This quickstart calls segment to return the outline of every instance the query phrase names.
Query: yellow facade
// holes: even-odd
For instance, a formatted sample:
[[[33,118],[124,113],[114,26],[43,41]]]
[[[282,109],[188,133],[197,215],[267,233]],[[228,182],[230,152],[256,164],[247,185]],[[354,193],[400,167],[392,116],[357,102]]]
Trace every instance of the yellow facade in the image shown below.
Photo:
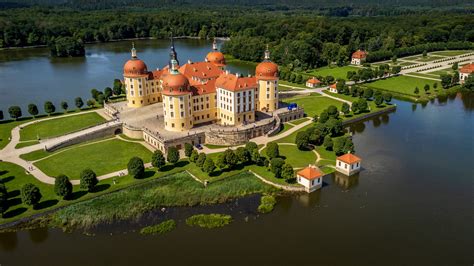
[[[198,95],[192,96],[193,119],[194,124],[197,124],[213,122],[217,120],[218,113],[216,103],[216,93],[207,93],[209,94]]]
[[[127,95],[127,103],[129,107],[140,107],[159,102],[161,102],[160,83],[156,80],[148,80],[147,76],[143,76],[141,77],[124,77],[124,82]]]
[[[257,80],[258,85],[259,89],[258,94],[258,99],[257,110],[263,111],[270,112],[274,111],[278,109],[278,104],[279,100],[278,93],[278,80],[277,78],[273,80]]]
[[[163,95],[163,105],[164,113],[165,129],[169,131],[183,131],[191,129],[193,126],[193,115],[191,101],[191,93],[187,94],[181,95]]]

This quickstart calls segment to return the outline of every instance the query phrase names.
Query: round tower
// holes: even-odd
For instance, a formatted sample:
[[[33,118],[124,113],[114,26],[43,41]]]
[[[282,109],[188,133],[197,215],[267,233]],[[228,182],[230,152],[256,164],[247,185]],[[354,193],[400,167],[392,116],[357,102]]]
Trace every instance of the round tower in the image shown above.
[[[192,92],[190,88],[188,79],[178,71],[178,62],[173,58],[170,62],[171,67],[168,73],[163,74],[162,79],[162,91],[164,115],[165,129],[169,131],[182,131],[191,129],[193,126],[193,115],[191,101]]]
[[[214,39],[213,44],[212,51],[208,53],[205,59],[205,61],[212,63],[218,67],[222,69],[224,69],[226,64],[224,55],[222,52],[218,51],[216,39]]]
[[[146,64],[142,60],[138,59],[136,50],[132,42],[131,59],[126,62],[123,69],[124,82],[126,91],[127,103],[129,107],[139,107],[143,106],[147,104],[147,93],[145,89],[147,80],[148,72]]]
[[[270,53],[267,45],[265,53],[264,61],[258,64],[256,68],[256,78],[258,86],[258,97],[257,110],[261,111],[268,112],[274,111],[278,109],[278,104],[279,100],[278,95],[278,65],[270,60]]]

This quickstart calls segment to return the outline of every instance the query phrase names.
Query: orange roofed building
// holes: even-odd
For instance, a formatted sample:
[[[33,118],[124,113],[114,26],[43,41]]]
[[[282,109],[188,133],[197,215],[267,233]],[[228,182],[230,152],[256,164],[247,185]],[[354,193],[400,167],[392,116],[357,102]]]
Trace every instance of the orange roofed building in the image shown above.
[[[256,76],[250,77],[243,77],[238,74],[232,74],[224,69],[226,65],[224,54],[217,49],[216,41],[213,42],[212,51],[210,51],[202,62],[189,62],[180,66],[173,42],[171,38],[170,57],[169,64],[160,70],[150,71],[144,61],[139,59],[134,46],[131,51],[131,59],[126,62],[123,69],[124,81],[128,107],[138,108],[152,104],[162,102],[165,128],[169,131],[186,131],[201,123],[216,123],[233,126],[248,123],[255,121],[255,111],[272,112],[278,109],[278,65],[271,61],[268,46],[265,52],[265,60],[256,66]]]
[[[312,88],[316,88],[316,87],[320,86],[321,82],[321,81],[314,77],[310,78],[312,79],[307,80],[306,85],[306,87]]]
[[[467,79],[474,71],[474,63],[469,63],[471,64],[464,65],[464,66],[460,68],[459,73],[459,80],[460,84],[464,84]]]
[[[348,176],[350,176],[360,171],[361,167],[361,159],[353,154],[349,153],[343,155],[336,158],[336,170]]]
[[[352,54],[352,57],[351,64],[356,65],[360,65],[364,63],[366,59],[368,53],[367,52],[362,50],[358,50]]]
[[[321,188],[323,183],[322,180],[324,175],[323,173],[317,166],[313,165],[309,165],[309,166],[297,172],[297,182],[303,186],[304,186],[306,191],[309,193]]]

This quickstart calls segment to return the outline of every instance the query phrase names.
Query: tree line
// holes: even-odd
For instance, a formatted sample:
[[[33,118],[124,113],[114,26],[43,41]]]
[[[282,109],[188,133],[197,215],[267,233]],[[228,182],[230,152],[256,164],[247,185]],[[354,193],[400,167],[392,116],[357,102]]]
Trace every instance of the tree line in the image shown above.
[[[364,49],[369,51],[368,61],[374,61],[426,51],[449,49],[467,49],[473,47],[474,35],[474,18],[469,14],[435,11],[416,14],[370,17],[338,17],[316,16],[314,10],[282,12],[243,8],[176,9],[114,10],[82,11],[66,9],[34,7],[23,9],[11,9],[0,12],[0,47],[8,47],[49,44],[53,47],[62,47],[60,54],[72,55],[77,52],[81,53],[80,43],[103,42],[127,38],[153,37],[158,38],[167,38],[172,31],[175,36],[213,37],[218,36],[231,37],[230,41],[225,43],[223,51],[239,59],[253,61],[261,61],[265,44],[270,44],[273,60],[286,67],[300,69],[312,68],[332,63],[345,64],[356,49]],[[61,39],[67,37],[71,39]]]

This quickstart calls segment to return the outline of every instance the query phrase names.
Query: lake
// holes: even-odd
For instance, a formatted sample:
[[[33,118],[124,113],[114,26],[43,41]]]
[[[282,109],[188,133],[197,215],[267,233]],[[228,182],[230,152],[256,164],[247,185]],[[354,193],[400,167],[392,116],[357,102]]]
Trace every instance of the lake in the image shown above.
[[[335,174],[325,179],[325,186],[315,193],[280,197],[274,211],[263,216],[254,212],[259,200],[255,197],[249,197],[221,205],[193,208],[172,208],[161,214],[158,210],[138,220],[100,226],[91,237],[80,232],[65,233],[57,229],[42,229],[0,234],[0,265],[185,265],[449,265],[472,265],[474,258],[472,249],[474,245],[473,212],[474,192],[473,188],[474,128],[474,94],[452,98],[442,103],[435,101],[424,106],[394,100],[397,105],[396,112],[352,125],[356,152],[362,159],[363,172],[350,178]],[[127,45],[119,43],[88,46],[88,57],[79,62],[61,63],[62,67],[41,56],[14,56],[1,66],[16,64],[34,70],[36,65],[40,72],[56,73],[61,72],[72,77],[74,72],[80,72],[83,79],[89,79],[81,93],[87,96],[94,80],[106,87],[114,77],[120,76],[122,64],[127,58]],[[216,212],[233,214],[234,222],[225,228],[210,230],[185,226],[184,219],[189,215],[202,212]],[[136,232],[143,226],[166,217],[178,218],[178,227],[171,233],[161,236],[142,236]],[[166,41],[160,49],[152,41],[143,41],[151,46],[138,45],[139,56],[147,61],[150,69],[153,61],[162,66],[166,61],[165,55],[154,55],[157,50],[167,54]],[[178,53],[181,60],[187,57],[183,47],[189,47],[189,57],[200,59],[208,50],[209,42],[177,41]],[[43,84],[55,84],[56,76],[49,76],[37,81]],[[13,101],[24,105],[22,98],[2,99],[2,103]],[[66,89],[79,93],[82,87],[72,84]],[[27,86],[27,81],[21,81],[28,93],[34,94],[34,89]],[[95,76],[93,71],[99,71],[101,75]],[[194,49],[199,56],[191,54]],[[114,54],[119,58],[111,59]]]
[[[87,99],[91,98],[90,92],[93,87],[102,91],[105,87],[113,87],[113,82],[115,78],[123,79],[123,66],[131,56],[130,52],[132,41],[123,41],[110,43],[86,45],[86,57],[76,58],[50,58],[48,48],[31,48],[8,50],[0,50],[0,109],[7,113],[8,106],[19,105],[23,110],[23,115],[27,115],[27,104],[32,103],[38,104],[39,110],[43,110],[44,101],[53,101],[58,108],[61,101],[68,101],[70,107],[74,106],[74,97],[80,97]],[[169,63],[169,40],[134,40],[139,58],[145,61],[149,70],[163,67]],[[197,61],[203,61],[208,52],[212,51],[212,41],[188,39],[180,39],[175,41],[176,50],[181,64],[185,64],[188,60]],[[244,74],[254,74],[254,66],[243,63],[229,64],[228,69],[232,72],[238,72]]]

